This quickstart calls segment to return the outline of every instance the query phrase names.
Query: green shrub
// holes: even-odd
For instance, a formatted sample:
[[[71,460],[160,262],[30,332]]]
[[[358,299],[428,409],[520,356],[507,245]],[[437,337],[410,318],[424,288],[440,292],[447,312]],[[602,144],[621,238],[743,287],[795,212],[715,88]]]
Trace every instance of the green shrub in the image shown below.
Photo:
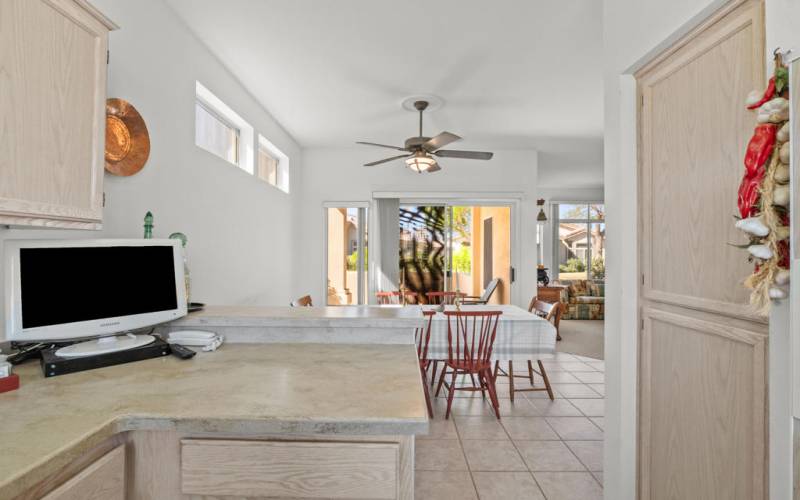
[[[566,263],[558,265],[561,272],[570,273],[582,272],[586,271],[585,261],[577,258],[569,258]]]

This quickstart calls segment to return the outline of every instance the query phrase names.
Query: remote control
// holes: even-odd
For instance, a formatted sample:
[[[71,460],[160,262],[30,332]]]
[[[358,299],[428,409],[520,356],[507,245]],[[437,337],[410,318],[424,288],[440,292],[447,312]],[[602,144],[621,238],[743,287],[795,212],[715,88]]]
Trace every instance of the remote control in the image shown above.
[[[184,346],[179,344],[170,344],[171,353],[175,356],[179,358],[184,360],[192,358],[196,355],[196,351],[195,351]]]

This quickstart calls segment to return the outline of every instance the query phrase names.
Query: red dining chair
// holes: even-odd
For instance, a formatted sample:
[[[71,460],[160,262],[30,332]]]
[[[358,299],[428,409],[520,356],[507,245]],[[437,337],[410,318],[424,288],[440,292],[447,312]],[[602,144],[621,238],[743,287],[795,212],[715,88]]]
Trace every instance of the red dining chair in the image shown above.
[[[379,305],[398,305],[402,303],[400,299],[401,295],[399,291],[377,291],[376,294],[377,301]],[[406,302],[409,302],[409,299],[417,299],[417,293],[412,291],[405,291]]]
[[[466,293],[453,291],[433,291],[425,293],[428,305],[451,305],[455,304],[456,297],[463,299],[468,295]],[[440,362],[444,363],[444,360],[435,359],[430,361],[429,365],[431,370],[431,386],[432,388],[436,381],[436,376]]]
[[[454,305],[456,297],[463,298],[467,297],[466,293],[451,291],[433,291],[431,292],[426,292],[425,295],[427,299],[427,303],[433,305]]]
[[[417,346],[417,352],[419,360],[419,364],[427,407],[430,418],[434,418],[433,411],[427,379],[427,372],[429,364],[428,356],[428,347],[430,339],[432,319],[436,311],[423,311],[424,320],[422,326],[415,329],[415,339]]]
[[[492,352],[501,311],[444,311],[448,324],[448,357],[440,377],[436,393],[438,395],[443,386],[448,390],[448,400],[445,418],[449,418],[455,391],[488,391],[496,417],[500,419],[499,407],[491,361]],[[479,385],[457,386],[456,381],[458,375],[478,376]],[[449,383],[445,380],[448,374],[452,377]]]

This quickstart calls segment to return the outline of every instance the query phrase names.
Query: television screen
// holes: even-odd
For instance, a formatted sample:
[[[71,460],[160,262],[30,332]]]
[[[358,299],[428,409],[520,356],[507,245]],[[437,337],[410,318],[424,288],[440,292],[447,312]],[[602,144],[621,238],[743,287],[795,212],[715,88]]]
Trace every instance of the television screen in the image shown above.
[[[173,310],[177,308],[177,299],[172,246],[109,246],[100,247],[20,248],[20,280],[23,329]]]

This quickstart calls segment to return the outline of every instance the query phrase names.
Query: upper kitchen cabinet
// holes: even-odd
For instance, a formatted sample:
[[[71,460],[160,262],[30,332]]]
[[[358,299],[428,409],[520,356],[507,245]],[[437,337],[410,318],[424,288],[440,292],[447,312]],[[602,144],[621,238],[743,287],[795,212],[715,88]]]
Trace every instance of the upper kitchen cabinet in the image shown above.
[[[85,229],[100,229],[102,224],[108,32],[118,27],[85,0],[0,0],[0,224]]]

